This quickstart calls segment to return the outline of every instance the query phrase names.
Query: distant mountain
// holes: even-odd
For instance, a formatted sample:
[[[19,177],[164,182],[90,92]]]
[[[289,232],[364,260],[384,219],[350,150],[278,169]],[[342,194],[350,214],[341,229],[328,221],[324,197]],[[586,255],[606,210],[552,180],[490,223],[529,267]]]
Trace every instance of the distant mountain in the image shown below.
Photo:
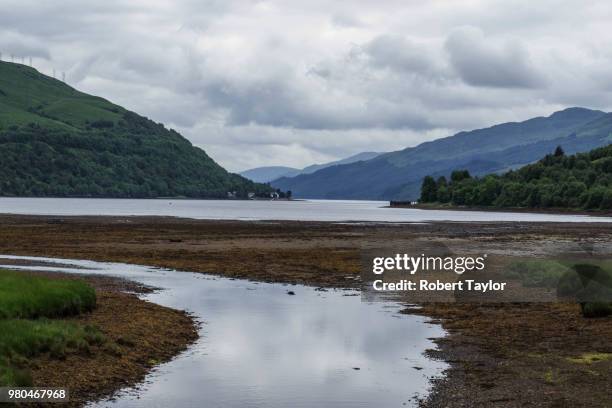
[[[280,166],[272,166],[255,168],[241,172],[240,175],[253,181],[263,183],[272,181],[282,177],[293,177],[302,174],[309,174],[324,168],[336,165],[347,164],[359,161],[368,160],[375,157],[381,153],[373,152],[363,152],[344,159],[323,164],[316,164],[308,166],[302,169]]]
[[[44,75],[28,66],[0,61],[0,196],[76,196],[109,197],[146,197],[179,196],[203,198],[226,198],[228,191],[236,192],[236,196],[246,196],[249,192],[264,195],[271,191],[269,186],[254,183],[238,175],[229,173],[216,163],[202,150],[195,147],[178,133],[148,119],[101,98],[80,92],[60,81]]]
[[[369,160],[375,157],[380,155],[382,153],[376,152],[362,152],[343,159],[322,164],[317,164],[311,165],[306,167],[301,170],[300,174],[310,174],[322,169],[330,167],[339,165],[355,163],[356,162]],[[294,177],[289,175],[285,175],[285,177]]]
[[[281,166],[270,166],[266,167],[260,167],[247,170],[239,173],[242,176],[246,178],[255,182],[266,183],[281,177],[291,177],[300,173],[301,170],[296,168]]]
[[[570,154],[589,150],[609,143],[612,136],[612,114],[583,108],[569,108],[546,117],[538,117],[522,122],[505,123],[482,129],[459,133],[399,151],[387,153],[366,161],[326,168],[310,174],[275,180],[272,185],[278,188],[292,190],[294,197],[338,199],[384,199],[414,200],[418,198],[421,181],[425,175],[448,176],[455,168],[467,169],[474,175],[503,171],[536,161],[560,144]]]

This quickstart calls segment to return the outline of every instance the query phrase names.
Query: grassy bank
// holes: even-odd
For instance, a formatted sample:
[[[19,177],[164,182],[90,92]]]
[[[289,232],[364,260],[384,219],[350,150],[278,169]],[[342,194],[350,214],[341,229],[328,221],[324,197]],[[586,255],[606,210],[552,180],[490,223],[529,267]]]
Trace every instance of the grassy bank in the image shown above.
[[[18,319],[46,317],[50,318],[70,316],[93,310],[96,302],[95,290],[86,283],[76,280],[55,280],[43,277],[36,277],[23,273],[0,270],[0,319],[20,318]]]
[[[64,358],[68,353],[87,352],[92,345],[104,343],[104,338],[96,328],[62,320],[50,319],[72,316],[93,310],[96,304],[95,290],[89,285],[83,282],[74,280],[57,280],[4,270],[0,270],[0,385],[31,386],[32,380],[28,367],[30,358],[47,353],[54,358]]]
[[[51,357],[61,359],[70,353],[88,352],[91,346],[95,344],[100,344],[104,343],[104,338],[98,330],[90,326],[83,326],[75,323],[62,321],[11,319],[7,320],[0,320],[0,364],[0,385],[27,386],[32,386],[32,379],[28,367],[30,363],[29,359],[48,352]]]

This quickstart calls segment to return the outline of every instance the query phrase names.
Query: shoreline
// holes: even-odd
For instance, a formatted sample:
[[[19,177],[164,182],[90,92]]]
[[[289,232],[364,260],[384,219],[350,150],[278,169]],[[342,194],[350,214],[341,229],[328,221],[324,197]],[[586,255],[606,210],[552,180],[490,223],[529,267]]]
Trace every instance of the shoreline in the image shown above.
[[[386,208],[391,208],[429,210],[462,211],[468,211],[512,213],[528,213],[539,214],[562,215],[583,215],[597,217],[605,217],[612,216],[612,210],[577,210],[562,208],[538,208],[516,207],[488,207],[458,206],[427,204],[417,204],[413,205],[409,204],[393,204],[393,200]]]
[[[187,201],[280,201],[293,202],[306,201],[309,199],[289,198],[265,198],[261,197],[253,198],[215,198],[179,197],[104,197],[82,196],[5,196],[0,195],[0,199],[8,198],[9,199],[72,199],[95,200],[164,200]]]
[[[123,262],[214,274],[251,280],[323,287],[359,288],[360,252],[366,249],[435,241],[462,251],[483,251],[511,256],[538,256],[547,251],[566,250],[570,245],[586,246],[597,256],[609,256],[612,252],[612,228],[602,223],[493,223],[351,224],[279,221],[275,222],[195,220],[166,217],[78,217],[0,216],[0,253]],[[591,364],[578,364],[571,361],[586,353],[612,353],[612,318],[584,319],[579,316],[577,305],[528,304],[522,305],[509,304],[499,305],[429,304],[418,311],[406,311],[421,314],[442,325],[449,335],[436,340],[439,350],[428,350],[428,355],[448,362],[450,366],[442,379],[433,380],[431,394],[419,404],[424,407],[496,405],[509,407],[536,401],[537,405],[584,406],[612,404],[612,397],[605,393],[612,371],[612,359]]]

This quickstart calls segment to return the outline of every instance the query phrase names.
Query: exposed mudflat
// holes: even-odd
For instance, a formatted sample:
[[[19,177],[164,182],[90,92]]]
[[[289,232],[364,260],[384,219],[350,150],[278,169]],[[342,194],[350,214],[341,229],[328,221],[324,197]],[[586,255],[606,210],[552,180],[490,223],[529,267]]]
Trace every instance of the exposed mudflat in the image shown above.
[[[466,407],[483,406],[510,407],[525,406],[548,407],[607,407],[612,405],[612,396],[609,392],[612,372],[612,318],[596,319],[585,319],[580,316],[580,310],[577,304],[541,304],[471,305],[426,305],[419,313],[433,317],[450,333],[447,337],[436,340],[439,350],[430,350],[428,355],[447,361],[450,365],[445,378],[434,380],[434,391],[420,405],[427,407]],[[601,359],[588,363],[583,357],[597,354]]]
[[[0,252],[4,253],[123,262],[157,266],[272,282],[298,283],[326,287],[357,287],[359,283],[360,255],[364,249],[408,245],[417,241],[442,243],[456,251],[496,254],[507,256],[535,256],[586,251],[593,257],[609,257],[612,253],[612,227],[603,224],[507,223],[351,224],[347,223],[202,221],[170,218],[103,217],[0,216]],[[611,406],[612,397],[608,391],[612,374],[612,360],[607,357],[612,351],[612,318],[583,319],[576,305],[554,304],[431,304],[418,311],[442,323],[450,335],[437,341],[441,349],[429,353],[452,363],[446,378],[436,381],[431,397],[421,403],[426,406]]]

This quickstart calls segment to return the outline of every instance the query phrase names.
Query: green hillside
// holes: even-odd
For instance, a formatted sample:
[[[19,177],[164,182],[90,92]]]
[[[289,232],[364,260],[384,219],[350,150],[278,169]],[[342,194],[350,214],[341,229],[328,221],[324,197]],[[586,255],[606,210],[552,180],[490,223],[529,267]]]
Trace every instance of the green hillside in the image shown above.
[[[101,98],[82,93],[60,81],[46,76],[27,66],[0,61],[0,196],[80,196],[103,197],[156,197],[179,196],[199,198],[225,198],[228,191],[235,191],[240,198],[252,192],[262,196],[271,190],[268,186],[251,182],[238,175],[229,173],[216,163],[202,150],[197,148],[176,132]]]
[[[612,144],[586,153],[566,156],[560,147],[536,163],[506,173],[502,175],[490,174],[483,177],[471,177],[468,171],[454,171],[449,182],[444,176],[436,180],[430,176],[424,178],[421,190],[421,203],[449,203],[455,205],[504,207],[552,208],[612,210]]]

